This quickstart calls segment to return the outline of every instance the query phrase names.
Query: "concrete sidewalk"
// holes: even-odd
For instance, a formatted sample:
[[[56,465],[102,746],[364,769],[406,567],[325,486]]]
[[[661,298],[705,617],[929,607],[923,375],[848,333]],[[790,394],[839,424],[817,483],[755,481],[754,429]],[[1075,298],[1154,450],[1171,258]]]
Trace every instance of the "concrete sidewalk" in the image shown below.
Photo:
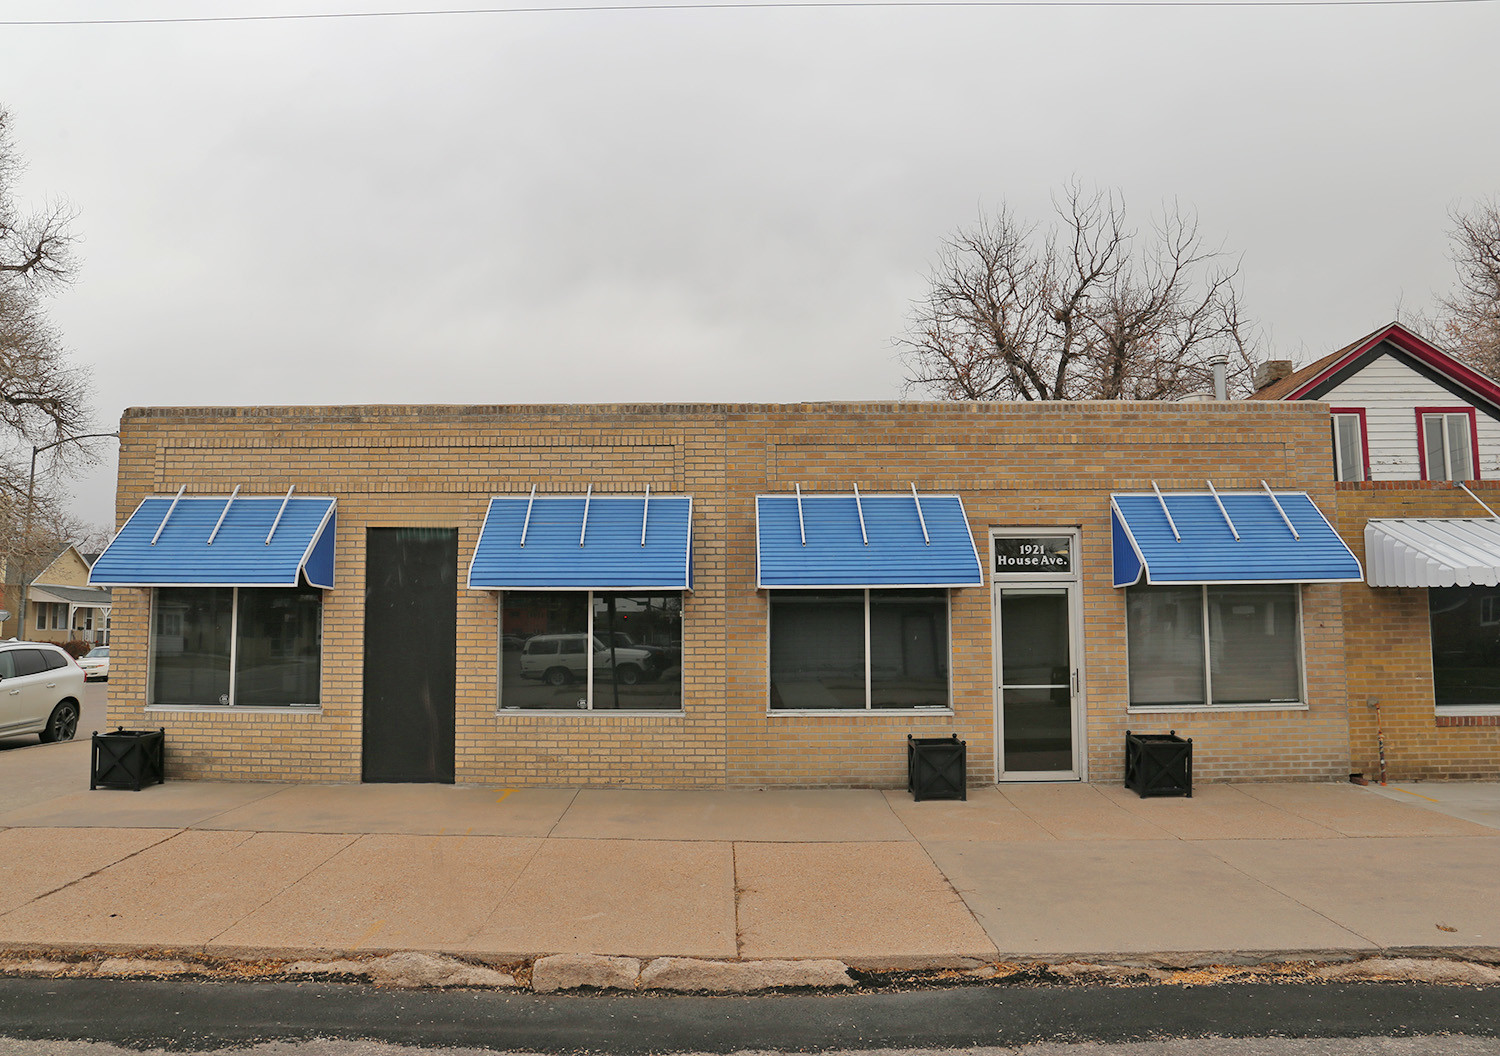
[[[1429,785],[1377,792],[1348,785],[1207,785],[1191,799],[1141,799],[1118,787],[1068,784],[975,788],[967,802],[914,802],[903,792],[866,790],[693,792],[455,787],[170,783],[143,791],[63,791],[87,786],[87,742],[0,754],[0,877],[0,949],[101,950],[173,949],[213,955],[320,956],[399,950],[437,951],[503,964],[558,953],[735,960],[831,958],[868,969],[958,967],[1013,960],[1245,960],[1402,953],[1500,956],[1500,812],[1497,786],[1440,786],[1469,818],[1435,810]]]

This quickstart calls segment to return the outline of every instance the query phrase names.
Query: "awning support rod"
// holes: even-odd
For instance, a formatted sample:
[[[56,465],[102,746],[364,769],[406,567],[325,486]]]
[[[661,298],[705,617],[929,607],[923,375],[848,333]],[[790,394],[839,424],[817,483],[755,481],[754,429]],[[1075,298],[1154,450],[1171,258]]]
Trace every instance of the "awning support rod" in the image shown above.
[[[643,504],[643,514],[640,545],[643,548],[646,544],[647,520],[648,516],[650,487],[649,482],[646,486]]]
[[[1461,488],[1476,502],[1484,508],[1491,518],[1497,518],[1498,515],[1485,503],[1462,481],[1457,481],[1458,486]]]
[[[930,538],[926,524],[919,497],[914,482],[911,482],[911,488],[916,509],[924,538],[924,545],[930,545]]]
[[[853,488],[857,511],[859,518],[863,542],[865,546],[869,546],[865,521],[863,517],[862,504],[857,483],[853,483]]]
[[[1155,480],[1151,480],[1151,484],[1176,541],[1180,542],[1182,537],[1176,526],[1163,496]]]
[[[269,545],[295,489],[295,485],[290,485],[286,494],[265,540],[265,545]]]
[[[794,486],[796,493],[799,521],[799,531],[801,539],[801,544],[804,548],[806,544],[805,523],[803,513],[802,498],[800,490],[800,483],[795,483]]]
[[[1226,510],[1218,493],[1211,480],[1206,480],[1209,489],[1221,513],[1229,527],[1236,541],[1240,541],[1240,536],[1235,525]]]
[[[590,482],[586,493],[582,524],[580,532],[579,546],[581,549],[584,545],[588,516],[592,490],[592,485]]]
[[[524,548],[528,531],[534,503],[537,485],[533,484],[531,488],[529,499],[522,531],[520,539],[520,546]]]
[[[226,518],[229,511],[234,500],[237,496],[242,485],[236,485],[228,499],[223,510],[214,527],[207,541],[206,545],[212,545],[217,534]]]
[[[1274,492],[1265,480],[1261,480],[1262,485],[1295,539],[1300,541],[1300,535],[1276,496]]]
[[[156,545],[170,517],[175,510],[176,506],[185,492],[186,485],[185,484],[180,487],[178,492],[174,498],[151,541],[152,546]]]

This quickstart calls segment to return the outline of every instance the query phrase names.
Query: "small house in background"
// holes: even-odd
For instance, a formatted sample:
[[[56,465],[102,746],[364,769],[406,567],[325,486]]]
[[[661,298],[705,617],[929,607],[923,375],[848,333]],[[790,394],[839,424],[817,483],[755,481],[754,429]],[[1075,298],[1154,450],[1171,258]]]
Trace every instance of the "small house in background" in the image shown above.
[[[60,644],[72,640],[82,640],[94,645],[107,645],[112,601],[110,589],[88,585],[93,555],[85,555],[69,544],[48,557],[41,570],[31,581],[27,593],[26,626],[17,631],[17,637]]]
[[[1365,566],[1365,582],[1343,586],[1352,765],[1370,775],[1378,771],[1381,741],[1390,778],[1500,777],[1500,516],[1500,384],[1461,363],[1395,322],[1294,372],[1289,363],[1265,363],[1252,400],[1326,401],[1330,415],[1330,456],[1337,479],[1338,530]]]

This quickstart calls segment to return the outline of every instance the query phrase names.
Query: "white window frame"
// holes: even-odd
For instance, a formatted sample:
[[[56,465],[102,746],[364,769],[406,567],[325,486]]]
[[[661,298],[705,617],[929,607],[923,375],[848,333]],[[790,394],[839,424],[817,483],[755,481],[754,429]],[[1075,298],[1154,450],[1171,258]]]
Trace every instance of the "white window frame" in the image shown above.
[[[1303,591],[1301,584],[1292,584],[1296,601],[1296,634],[1299,670],[1299,701],[1213,704],[1213,677],[1210,609],[1207,594],[1210,587],[1284,585],[1289,584],[1224,583],[1220,584],[1197,584],[1201,594],[1202,635],[1204,666],[1204,701],[1200,704],[1175,705],[1153,704],[1137,705],[1127,699],[1127,714],[1182,714],[1196,712],[1242,712],[1308,710],[1306,647],[1304,632]],[[1126,643],[1126,692],[1129,693],[1129,661],[1130,637],[1127,616]],[[1128,607],[1128,591],[1136,588],[1126,587],[1126,599]]]
[[[901,715],[953,715],[952,612],[952,588],[911,588],[915,591],[942,590],[945,602],[947,657],[947,706],[872,707],[871,613],[871,590],[891,591],[904,589],[897,587],[857,588],[834,588],[822,589],[808,588],[813,592],[829,593],[842,592],[863,594],[863,632],[865,703],[862,708],[772,708],[771,703],[771,671],[770,666],[771,604],[777,591],[767,590],[765,617],[766,637],[765,689],[766,715],[773,716],[867,715],[874,714]]]
[[[1491,594],[1480,598],[1481,605],[1480,626],[1492,626],[1500,624],[1500,595]]]
[[[587,624],[584,633],[587,642],[594,640],[594,597],[601,594],[626,595],[676,595],[681,599],[685,613],[686,590],[623,589],[602,591],[566,590],[550,591],[532,590],[497,591],[496,674],[496,713],[507,715],[565,715],[640,716],[679,715],[685,714],[687,649],[684,617],[683,624],[682,658],[679,662],[679,704],[674,708],[595,709],[593,697],[595,649],[587,649],[585,688],[587,705],[582,708],[506,708],[503,701],[504,598],[507,593],[553,593],[586,595]]]
[[[238,636],[238,602],[241,589],[254,590],[266,589],[258,587],[245,588],[233,587],[231,610],[228,704],[157,704],[150,700],[154,688],[155,644],[157,637],[157,608],[160,588],[154,586],[151,590],[147,661],[147,711],[174,712],[232,711],[249,713],[260,712],[276,714],[321,714],[322,704],[240,705],[236,703]],[[323,662],[323,639],[322,628],[324,592],[320,590],[319,627],[319,678],[320,684],[327,670]],[[169,589],[222,589],[215,587],[185,587]],[[181,625],[181,615],[176,614]]]
[[[1340,481],[1354,481],[1361,482],[1370,479],[1369,467],[1366,463],[1367,448],[1366,444],[1364,415],[1352,410],[1332,410],[1331,414],[1334,442],[1336,479]],[[1360,473],[1358,477],[1351,478],[1344,475],[1344,446],[1339,426],[1341,419],[1352,419],[1356,425],[1358,446],[1355,456],[1360,468]]]
[[[1458,419],[1464,423],[1466,442],[1465,457],[1471,464],[1469,468],[1470,475],[1462,480],[1477,480],[1480,476],[1474,453],[1476,418],[1466,411],[1425,411],[1420,414],[1421,426],[1418,439],[1426,472],[1426,479],[1436,481],[1452,481],[1456,479],[1453,475],[1453,455],[1449,429],[1449,419]],[[1433,467],[1427,457],[1427,433],[1430,422],[1438,421],[1444,461],[1440,475],[1436,475]]]

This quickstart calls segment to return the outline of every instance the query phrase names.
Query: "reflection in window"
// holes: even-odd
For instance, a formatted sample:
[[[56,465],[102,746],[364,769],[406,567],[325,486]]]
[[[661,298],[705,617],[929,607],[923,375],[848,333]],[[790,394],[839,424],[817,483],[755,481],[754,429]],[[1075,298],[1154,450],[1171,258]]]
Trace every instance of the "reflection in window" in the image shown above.
[[[156,588],[154,602],[154,633],[152,639],[152,684],[151,703],[161,705],[228,705],[230,701],[230,659],[234,588]]]
[[[1362,481],[1366,479],[1365,455],[1362,418],[1359,414],[1334,412],[1332,416],[1335,455],[1336,479],[1340,481]]]
[[[1494,587],[1467,587],[1433,588],[1428,589],[1435,704],[1438,708],[1500,705],[1500,602],[1500,590]]]
[[[500,703],[501,709],[679,710],[682,706],[682,593],[657,594],[508,591],[500,599],[501,660]]]
[[[894,590],[797,591],[780,589],[770,595],[770,707],[774,710],[843,710],[877,708],[944,708],[949,706],[948,647],[948,601],[946,591]]]
[[[269,706],[318,705],[320,701],[321,591],[314,589],[241,589],[238,598],[234,698],[235,704]]]
[[[321,666],[321,591],[308,588],[158,588],[154,591],[151,645],[151,704],[187,706],[317,706],[320,702]]]
[[[1189,707],[1300,703],[1302,684],[1298,587],[1294,584],[1171,587],[1159,586],[1127,588],[1128,663],[1131,707]]]
[[[1472,421],[1469,412],[1422,414],[1422,439],[1426,472],[1426,479],[1462,481],[1475,479],[1473,462]]]

